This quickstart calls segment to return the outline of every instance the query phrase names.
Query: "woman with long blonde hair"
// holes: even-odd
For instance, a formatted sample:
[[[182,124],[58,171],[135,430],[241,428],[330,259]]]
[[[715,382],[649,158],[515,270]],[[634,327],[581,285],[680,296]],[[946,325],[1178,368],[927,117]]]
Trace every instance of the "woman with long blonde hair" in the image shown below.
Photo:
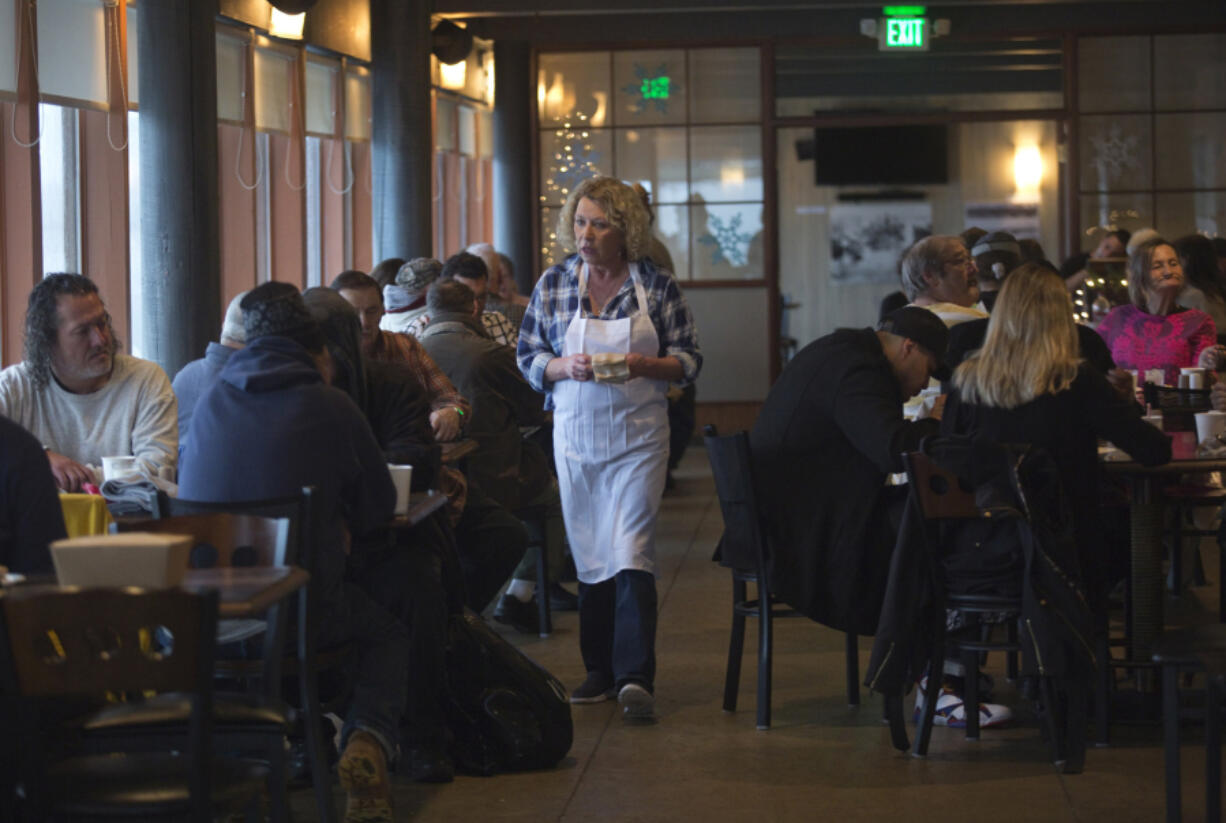
[[[1081,358],[1070,298],[1059,274],[1044,265],[1026,264],[1009,274],[991,315],[983,347],[957,367],[942,423],[943,433],[978,435],[997,442],[1046,448],[1061,470],[1063,488],[1071,504],[1085,582],[1090,592],[1106,583],[1106,567],[1100,544],[1097,441],[1106,439],[1145,465],[1161,464],[1170,460],[1170,441],[1161,431],[1143,421],[1139,405],[1113,388],[1104,374]]]

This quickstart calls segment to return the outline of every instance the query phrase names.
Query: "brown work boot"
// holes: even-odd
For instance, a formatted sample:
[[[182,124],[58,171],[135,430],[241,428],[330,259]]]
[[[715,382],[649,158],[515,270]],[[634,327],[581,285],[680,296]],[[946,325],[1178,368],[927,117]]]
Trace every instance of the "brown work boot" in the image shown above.
[[[347,794],[344,823],[392,823],[393,819],[391,808],[391,789],[385,752],[377,739],[369,733],[359,730],[351,734],[339,761],[338,770],[341,784]]]

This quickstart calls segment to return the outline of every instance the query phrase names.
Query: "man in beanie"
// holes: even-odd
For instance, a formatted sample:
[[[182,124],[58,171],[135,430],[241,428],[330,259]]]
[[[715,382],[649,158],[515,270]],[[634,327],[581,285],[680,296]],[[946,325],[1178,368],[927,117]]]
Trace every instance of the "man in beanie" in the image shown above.
[[[322,332],[293,285],[271,282],[255,288],[241,301],[247,346],[235,352],[199,400],[183,447],[179,493],[187,499],[216,502],[237,502],[294,496],[305,486],[314,486],[319,526],[313,578],[320,584],[318,648],[354,645],[353,693],[340,738],[343,750],[338,769],[349,799],[346,820],[391,821],[388,763],[395,752],[408,684],[408,638],[406,628],[357,586],[345,580],[349,534],[360,547],[362,536],[382,527],[392,516],[396,494],[383,455],[361,411],[347,395],[329,385],[332,363]]]
[[[246,338],[240,302],[248,292],[244,291],[231,300],[227,308],[218,342],[208,342],[204,357],[190,362],[183,367],[174,378],[172,388],[178,400],[178,423],[180,442],[186,435],[194,407],[204,389],[208,387],[234,352],[244,347]]]
[[[921,438],[939,431],[937,419],[906,421],[902,402],[928,385],[930,377],[947,378],[944,360],[949,331],[935,313],[909,305],[887,315],[876,329],[841,329],[806,346],[790,361],[770,391],[749,437],[755,480],[772,551],[770,592],[811,618],[838,630],[869,636],[875,632],[903,501],[884,483],[891,472],[902,472],[901,454],[918,448]]]
[[[417,317],[425,312],[425,294],[430,285],[438,279],[442,271],[443,265],[438,259],[419,257],[406,262],[396,274],[395,283],[383,288],[383,300],[386,313],[381,320],[380,327],[388,332],[407,332]]]
[[[983,235],[970,248],[978,273],[977,278],[983,307],[990,312],[1005,277],[1019,265],[1021,260],[1021,251],[1020,246],[1013,234],[1003,231],[994,231]]]

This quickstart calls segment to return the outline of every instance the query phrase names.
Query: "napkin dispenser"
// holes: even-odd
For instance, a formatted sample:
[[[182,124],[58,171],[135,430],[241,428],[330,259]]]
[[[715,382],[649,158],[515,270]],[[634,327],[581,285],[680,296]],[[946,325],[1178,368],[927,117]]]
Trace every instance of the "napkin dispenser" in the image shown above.
[[[192,536],[141,532],[124,533],[70,538],[51,542],[50,549],[59,584],[88,587],[118,587],[165,588],[180,585],[187,570],[193,540]]]

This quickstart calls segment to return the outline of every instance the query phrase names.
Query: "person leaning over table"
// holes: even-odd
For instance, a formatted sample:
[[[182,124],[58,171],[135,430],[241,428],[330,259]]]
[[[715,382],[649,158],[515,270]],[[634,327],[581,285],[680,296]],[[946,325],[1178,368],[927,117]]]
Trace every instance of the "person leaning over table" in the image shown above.
[[[1142,382],[1148,370],[1162,369],[1166,385],[1178,385],[1179,368],[1197,366],[1215,368],[1221,347],[1216,347],[1216,330],[1212,318],[1205,312],[1180,306],[1177,302],[1186,285],[1186,280],[1178,254],[1172,245],[1159,236],[1139,244],[1129,259],[1128,291],[1132,303],[1114,308],[1102,321],[1097,330],[1107,344],[1116,363],[1122,369],[1139,371]]]
[[[672,277],[645,258],[650,238],[649,218],[639,198],[629,186],[610,177],[592,177],[574,188],[558,220],[559,241],[579,251],[546,271],[536,285],[521,329],[517,354],[519,368],[534,388],[547,394],[546,407],[554,409],[554,452],[566,528],[579,577],[580,646],[588,678],[570,696],[573,703],[608,700],[614,688],[625,718],[648,718],[654,714],[655,643],[657,598],[654,578],[656,521],[666,478],[669,437],[666,394],[669,382],[693,382],[703,362],[690,309]],[[620,382],[595,381],[593,355],[624,354],[626,377]]]
[[[903,472],[902,454],[918,449],[922,438],[938,432],[937,419],[905,420],[902,402],[927,386],[931,377],[949,378],[944,359],[950,332],[933,311],[908,305],[889,313],[876,328],[840,329],[805,346],[790,361],[769,392],[749,437],[755,485],[771,553],[770,593],[812,619],[836,629],[863,635],[875,634],[907,488],[885,485],[890,473]],[[943,402],[932,409],[932,417],[939,419]]]

